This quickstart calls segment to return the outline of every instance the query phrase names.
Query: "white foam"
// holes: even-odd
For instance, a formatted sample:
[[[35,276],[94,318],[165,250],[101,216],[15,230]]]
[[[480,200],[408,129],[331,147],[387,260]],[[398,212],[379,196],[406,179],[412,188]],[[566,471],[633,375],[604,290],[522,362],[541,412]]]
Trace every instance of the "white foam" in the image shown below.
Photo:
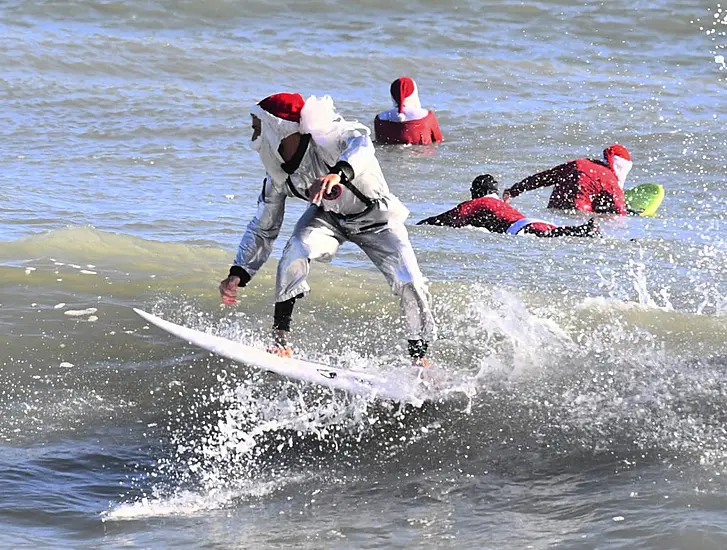
[[[68,310],[63,313],[68,316],[77,317],[87,315],[91,315],[97,312],[97,308],[89,308],[82,310]]]
[[[59,367],[64,368],[73,368],[74,366],[74,364],[65,361],[60,363]]]
[[[63,303],[59,303],[54,306],[54,309],[61,309],[65,307],[66,305],[66,303],[61,302]]]
[[[98,273],[95,271],[87,270],[85,269],[81,269],[79,273],[91,275],[95,275]]]
[[[26,267],[25,270],[25,274],[29,274],[36,270],[36,268],[32,267]]]
[[[581,304],[574,306],[578,309],[583,310],[614,311],[652,311],[656,310],[663,311],[671,311],[671,307],[659,306],[653,303],[647,304],[635,302],[624,301],[612,298],[598,297],[586,297]]]
[[[206,494],[195,493],[190,491],[181,491],[177,494],[169,497],[153,498],[144,498],[136,502],[120,504],[114,509],[101,513],[102,521],[134,520],[134,519],[171,516],[191,516],[212,510],[220,509],[243,497],[262,497],[275,491],[281,484],[280,480],[268,482],[255,482],[245,487],[241,487],[235,490],[225,490],[215,489]]]

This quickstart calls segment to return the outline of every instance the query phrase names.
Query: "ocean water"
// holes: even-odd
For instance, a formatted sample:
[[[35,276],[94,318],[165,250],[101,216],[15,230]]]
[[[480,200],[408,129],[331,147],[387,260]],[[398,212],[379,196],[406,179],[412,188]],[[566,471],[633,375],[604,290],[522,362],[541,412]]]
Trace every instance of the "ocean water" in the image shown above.
[[[727,9],[718,4],[670,0],[594,3],[551,0],[532,2],[379,1],[7,0],[0,4],[0,432],[0,548],[259,548],[722,549],[727,547],[727,301],[726,208]],[[391,188],[411,210],[409,233],[430,286],[442,338],[432,345],[431,360],[469,389],[449,400],[417,408],[363,399],[291,382],[209,355],[146,324],[131,311],[138,306],[171,320],[263,346],[271,319],[275,261],[303,205],[292,201],[272,259],[233,308],[221,308],[217,291],[254,209],[264,171],[250,145],[249,105],[280,90],[332,95],[343,115],[371,125],[375,114],[390,107],[388,84],[403,74],[416,79],[424,106],[436,110],[446,141],[433,147],[379,147],[378,156]],[[667,196],[656,218],[600,218],[603,240],[513,238],[477,230],[418,227],[413,223],[466,199],[471,178],[486,171],[505,185],[574,157],[595,156],[614,141],[629,147],[635,163],[626,185],[661,182]],[[381,276],[354,246],[344,246],[331,264],[313,266],[310,295],[296,307],[294,342],[300,355],[382,372],[401,367],[406,350],[395,301]],[[517,197],[513,204],[528,215],[581,224],[586,215],[548,212],[545,190]]]

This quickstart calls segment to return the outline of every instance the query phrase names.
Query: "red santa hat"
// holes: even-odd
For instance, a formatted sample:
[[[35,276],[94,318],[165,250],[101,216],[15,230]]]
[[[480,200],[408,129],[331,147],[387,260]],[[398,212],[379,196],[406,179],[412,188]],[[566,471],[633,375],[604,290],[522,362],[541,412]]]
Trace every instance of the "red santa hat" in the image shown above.
[[[265,98],[251,108],[250,113],[261,120],[262,128],[262,137],[275,146],[283,139],[294,133],[299,132],[302,108],[305,104],[303,97],[297,93],[277,93]]]
[[[623,145],[615,144],[603,150],[604,158],[611,166],[612,160],[615,157],[619,157],[627,161],[631,161],[631,156],[628,150]]]
[[[390,92],[399,113],[399,118],[403,120],[403,112],[405,108],[421,108],[421,103],[419,98],[417,86],[413,79],[406,77],[400,77],[391,83]]]
[[[305,102],[302,96],[297,93],[278,93],[265,98],[258,103],[259,107],[275,117],[291,122],[300,123],[300,115]]]
[[[398,112],[402,113],[405,101],[410,97],[417,93],[417,88],[415,82],[410,77],[400,77],[391,83],[390,92],[392,97],[398,108]]]
[[[625,180],[633,165],[630,153],[623,145],[615,144],[603,150],[604,159],[616,174],[620,185],[623,188]]]

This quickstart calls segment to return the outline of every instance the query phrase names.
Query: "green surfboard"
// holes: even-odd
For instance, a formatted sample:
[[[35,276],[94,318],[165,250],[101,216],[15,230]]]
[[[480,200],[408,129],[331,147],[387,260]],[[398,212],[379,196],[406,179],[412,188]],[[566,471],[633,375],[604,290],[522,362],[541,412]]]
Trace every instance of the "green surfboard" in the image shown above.
[[[661,205],[665,195],[663,187],[660,184],[646,183],[624,191],[626,204],[628,208],[642,216],[653,216]]]

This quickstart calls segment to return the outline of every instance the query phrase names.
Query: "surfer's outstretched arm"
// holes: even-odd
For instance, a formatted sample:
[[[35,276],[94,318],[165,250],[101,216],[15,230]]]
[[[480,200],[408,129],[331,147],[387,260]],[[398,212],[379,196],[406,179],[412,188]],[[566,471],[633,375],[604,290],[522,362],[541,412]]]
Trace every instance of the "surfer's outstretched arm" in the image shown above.
[[[237,287],[244,287],[268,259],[272,251],[274,242],[278,235],[284,218],[284,209],[286,196],[285,191],[275,184],[269,175],[264,180],[263,189],[258,199],[258,210],[255,216],[249,223],[239,245],[236,257],[227,278],[220,283],[220,291],[224,304],[235,304]]]
[[[569,163],[565,163],[544,171],[537,173],[522,180],[514,185],[510,188],[505,190],[503,196],[505,202],[509,202],[509,199],[516,197],[526,191],[552,186],[562,180],[567,179],[571,170]]]
[[[420,221],[415,225],[433,225],[438,226],[461,227],[467,224],[463,219],[461,205],[459,205],[454,208],[435,216],[430,217]]]

